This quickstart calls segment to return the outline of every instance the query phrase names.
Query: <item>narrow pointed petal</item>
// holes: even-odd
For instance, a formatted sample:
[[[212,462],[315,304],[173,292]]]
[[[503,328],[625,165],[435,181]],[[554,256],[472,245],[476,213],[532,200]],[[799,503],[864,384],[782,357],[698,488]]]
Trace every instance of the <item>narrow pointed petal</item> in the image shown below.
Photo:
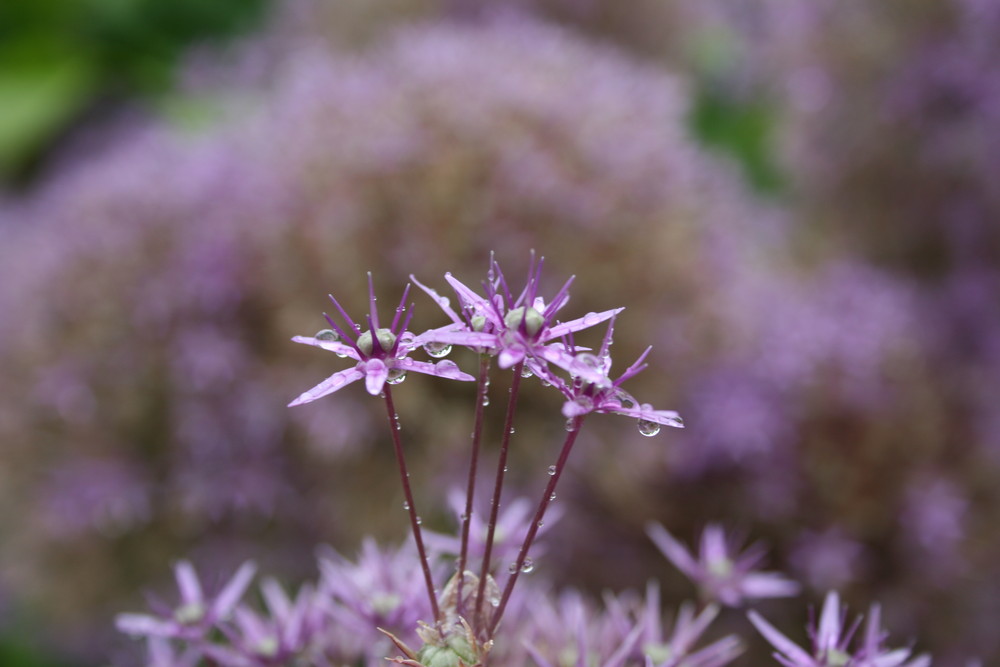
[[[816,638],[817,650],[820,655],[837,647],[841,631],[841,617],[839,595],[835,592],[830,592],[826,597],[821,614]]]
[[[555,324],[547,329],[543,338],[543,342],[560,338],[570,333],[582,330],[599,324],[609,319],[624,310],[623,307],[597,313],[589,313],[582,317],[567,322]]]
[[[684,574],[693,578],[700,576],[700,568],[690,552],[665,529],[661,525],[650,522],[647,526],[647,534],[663,554]]]
[[[360,360],[357,350],[353,347],[339,342],[322,340],[312,337],[296,336],[291,339],[294,342],[318,347],[353,359],[357,361]]]
[[[215,618],[221,618],[227,616],[243,595],[250,583],[256,571],[256,567],[253,563],[248,561],[243,564],[234,575],[215,599],[212,608]]]
[[[177,625],[172,622],[162,620],[145,614],[123,613],[115,617],[115,626],[119,631],[132,636],[153,636],[166,637],[173,636],[177,630]]]
[[[366,389],[370,395],[377,395],[381,392],[388,377],[389,369],[383,361],[374,357],[366,362],[364,372]]]
[[[410,280],[431,297],[452,321],[458,324],[462,324],[462,320],[456,312],[451,307],[449,299],[441,295],[435,290],[421,283],[411,273]]]
[[[449,330],[445,328],[428,331],[421,334],[415,339],[415,343],[423,344],[427,342],[437,342],[477,349],[494,349],[499,345],[497,336],[493,334],[463,330]]]
[[[455,362],[448,360],[444,360],[434,363],[417,361],[407,358],[397,360],[396,367],[403,369],[444,378],[463,381],[476,381],[475,377],[461,371]]]
[[[801,588],[798,583],[777,573],[754,573],[746,575],[741,586],[741,591],[744,597],[751,598],[761,598],[792,597],[799,594]]]
[[[772,646],[787,657],[792,664],[803,667],[810,667],[817,664],[808,653],[785,636],[756,612],[751,610],[747,613],[749,620]]]
[[[684,428],[684,424],[678,413],[674,411],[664,410],[652,410],[645,406],[629,408],[617,406],[601,407],[600,412],[614,413],[654,422],[659,424],[676,428]]]
[[[204,599],[203,591],[196,573],[190,562],[186,561],[179,561],[175,567],[175,575],[182,601],[187,604],[201,603]]]
[[[289,404],[289,408],[295,406],[311,402],[330,394],[349,384],[361,379],[365,374],[357,366],[334,374],[325,380],[309,390],[305,392]]]
[[[572,354],[561,344],[554,344],[535,348],[534,354],[548,362],[553,364],[582,379],[587,383],[596,385],[600,387],[609,387],[612,383],[605,373],[578,358]]]
[[[486,317],[495,327],[500,328],[503,326],[502,318],[498,316],[489,301],[475,292],[453,277],[450,273],[445,273],[445,280],[450,284],[464,306],[470,307],[476,314]]]

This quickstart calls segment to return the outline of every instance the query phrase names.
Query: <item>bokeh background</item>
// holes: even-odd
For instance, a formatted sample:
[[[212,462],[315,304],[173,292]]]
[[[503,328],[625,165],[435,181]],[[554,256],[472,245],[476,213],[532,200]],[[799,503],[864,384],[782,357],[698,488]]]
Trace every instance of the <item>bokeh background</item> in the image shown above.
[[[322,328],[328,291],[356,311],[365,307],[365,271],[372,270],[385,303],[397,298],[410,273],[443,289],[445,270],[476,284],[492,249],[509,275],[522,276],[532,247],[545,257],[549,288],[577,274],[570,309],[578,315],[624,304],[614,340],[619,369],[652,343],[652,368],[629,387],[645,401],[682,411],[688,428],[649,439],[619,417],[591,418],[558,496],[564,515],[538,565],[559,583],[598,592],[662,579],[668,599],[690,597],[693,591],[647,541],[643,525],[655,519],[690,541],[708,521],[722,521],[772,545],[771,564],[806,584],[803,599],[771,604],[767,615],[790,632],[804,624],[806,604],[837,588],[856,609],[881,600],[893,637],[933,653],[942,666],[1000,662],[1000,192],[1000,1],[876,3],[858,0],[634,0],[466,0],[306,1],[7,0],[0,13],[0,663],[28,667],[105,664],[115,650],[114,613],[143,608],[142,590],[169,591],[172,563],[184,556],[222,577],[248,557],[288,583],[314,577],[317,544],[352,553],[366,533],[391,542],[403,538],[405,518],[380,410],[360,389],[290,411],[286,402],[337,368],[336,359],[287,340]],[[442,490],[460,483],[471,419],[471,390],[416,377],[396,391],[427,524],[445,530],[452,519]],[[511,467],[515,488],[536,489],[563,431],[557,395],[535,386],[522,403]],[[442,323],[433,303],[418,299],[417,327]],[[762,641],[742,664],[761,664]]]

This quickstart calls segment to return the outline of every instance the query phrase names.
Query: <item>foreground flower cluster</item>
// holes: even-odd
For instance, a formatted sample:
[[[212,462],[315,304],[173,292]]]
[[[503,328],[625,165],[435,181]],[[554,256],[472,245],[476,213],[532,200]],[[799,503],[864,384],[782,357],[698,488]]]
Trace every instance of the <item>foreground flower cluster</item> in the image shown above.
[[[633,417],[642,435],[655,436],[663,426],[683,427],[679,414],[641,402],[620,386],[645,368],[649,348],[617,378],[611,378],[611,343],[619,307],[563,321],[557,317],[568,302],[572,277],[549,300],[540,294],[543,260],[532,258],[524,288],[512,291],[498,263],[492,258],[480,293],[446,273],[458,305],[413,278],[452,322],[417,334],[409,329],[413,313],[407,286],[388,326],[379,317],[372,277],[368,276],[370,311],[358,322],[331,296],[338,318],[325,315],[329,328],[293,341],[331,351],[349,364],[295,399],[290,406],[313,402],[359,381],[384,404],[414,542],[397,549],[384,549],[367,540],[356,562],[332,552],[320,558],[320,581],[302,586],[293,598],[273,579],[260,585],[263,611],[244,600],[256,568],[247,563],[214,595],[207,594],[190,562],[175,566],[180,599],[176,606],[153,602],[153,614],[121,614],[116,625],[123,632],[147,640],[147,663],[155,667],[192,667],[203,664],[230,667],[377,665],[388,661],[413,667],[481,667],[488,664],[551,667],[722,667],[742,653],[744,643],[734,635],[701,640],[724,607],[744,607],[756,599],[797,596],[800,586],[777,572],[757,572],[766,551],[757,544],[741,553],[738,541],[714,524],[703,532],[698,558],[658,523],[647,526],[653,542],[700,590],[700,603],[683,603],[672,622],[663,621],[659,585],[650,581],[644,593],[605,594],[602,607],[573,591],[557,592],[537,576],[516,588],[521,575],[534,572],[535,541],[559,513],[548,511],[584,420],[593,412]],[[477,384],[467,486],[451,495],[460,519],[455,537],[425,530],[417,510],[392,391],[410,372]],[[502,497],[521,381],[533,377],[562,394],[566,434],[533,513],[530,501],[519,499],[504,507]],[[845,628],[836,593],[830,593],[817,629],[812,653],[796,646],[753,610],[748,619],[778,650],[776,660],[788,666],[927,667],[929,658],[910,658],[910,650],[887,650],[878,607],[872,609],[863,641],[852,651],[848,646],[856,626]],[[476,512],[476,484],[492,362],[512,372],[492,492],[484,520]],[[456,345],[470,349],[479,360],[477,375],[468,374],[446,357]],[[596,351],[576,344],[577,333],[607,323]],[[422,348],[434,361],[417,361],[410,356]]]

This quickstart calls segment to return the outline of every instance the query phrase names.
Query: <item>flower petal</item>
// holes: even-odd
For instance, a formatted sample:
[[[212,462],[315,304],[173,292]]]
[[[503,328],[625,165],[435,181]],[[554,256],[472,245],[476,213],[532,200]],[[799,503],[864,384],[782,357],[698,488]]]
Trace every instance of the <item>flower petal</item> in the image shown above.
[[[749,620],[772,646],[787,657],[793,664],[803,667],[811,667],[817,664],[812,656],[785,636],[756,612],[751,610],[747,613]]]
[[[424,362],[414,360],[407,358],[396,360],[396,367],[417,372],[444,378],[465,381],[475,381],[475,377],[461,371],[455,362],[448,360],[443,360],[436,363]]]
[[[701,570],[694,558],[687,549],[670,534],[667,530],[657,523],[648,523],[647,528],[647,534],[659,549],[682,573],[691,578],[700,578]]]
[[[557,324],[547,328],[542,338],[543,342],[559,338],[570,333],[591,327],[601,323],[620,313],[624,308],[623,307],[597,313],[589,313],[582,317],[566,322]]]
[[[323,340],[317,339],[313,337],[299,336],[295,336],[291,340],[298,343],[319,347],[343,356],[349,357],[357,361],[360,360],[358,353],[353,347],[340,342]]]
[[[347,385],[364,377],[365,373],[356,366],[334,374],[314,387],[300,395],[300,396],[289,404],[289,408],[295,406],[311,402],[334,392]]]
[[[250,583],[256,571],[256,566],[250,561],[244,563],[233,576],[215,599],[212,605],[212,613],[215,618],[225,618],[243,595]]]
[[[373,358],[364,363],[364,372],[366,389],[370,395],[377,395],[381,392],[388,377],[389,368],[381,359]]]

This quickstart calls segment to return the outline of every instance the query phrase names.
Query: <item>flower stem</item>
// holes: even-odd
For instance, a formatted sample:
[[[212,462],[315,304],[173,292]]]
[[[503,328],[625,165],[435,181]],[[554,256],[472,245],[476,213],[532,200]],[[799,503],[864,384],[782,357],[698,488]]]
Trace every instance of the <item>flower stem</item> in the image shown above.
[[[557,461],[550,476],[535,514],[530,524],[513,570],[506,584],[500,601],[494,613],[487,636],[492,637],[502,616],[517,579],[523,568],[530,548],[543,521],[546,510],[553,497],[554,492],[581,427],[585,415],[574,418],[572,429],[568,432]]]
[[[383,391],[393,441],[394,449],[401,477],[402,486],[412,529],[422,568],[433,616],[436,622],[440,624],[440,614],[429,564],[424,545],[420,525],[409,481],[409,476],[400,439],[398,419],[392,399],[390,387],[385,384]]]
[[[481,353],[477,388],[474,423],[472,435],[472,448],[469,466],[466,503],[462,519],[460,555],[458,565],[457,597],[458,615],[465,617],[463,590],[465,573],[468,555],[470,524],[472,512],[479,453],[484,420],[484,409],[489,387],[489,372],[491,361],[491,356]]]
[[[488,576],[504,478],[507,466],[506,462],[514,418],[522,375],[523,361],[513,366],[513,377],[511,385],[499,455],[493,496],[491,504],[487,535],[476,601],[475,618],[482,618],[482,607],[485,594],[485,588]],[[481,629],[476,627],[477,632]]]

